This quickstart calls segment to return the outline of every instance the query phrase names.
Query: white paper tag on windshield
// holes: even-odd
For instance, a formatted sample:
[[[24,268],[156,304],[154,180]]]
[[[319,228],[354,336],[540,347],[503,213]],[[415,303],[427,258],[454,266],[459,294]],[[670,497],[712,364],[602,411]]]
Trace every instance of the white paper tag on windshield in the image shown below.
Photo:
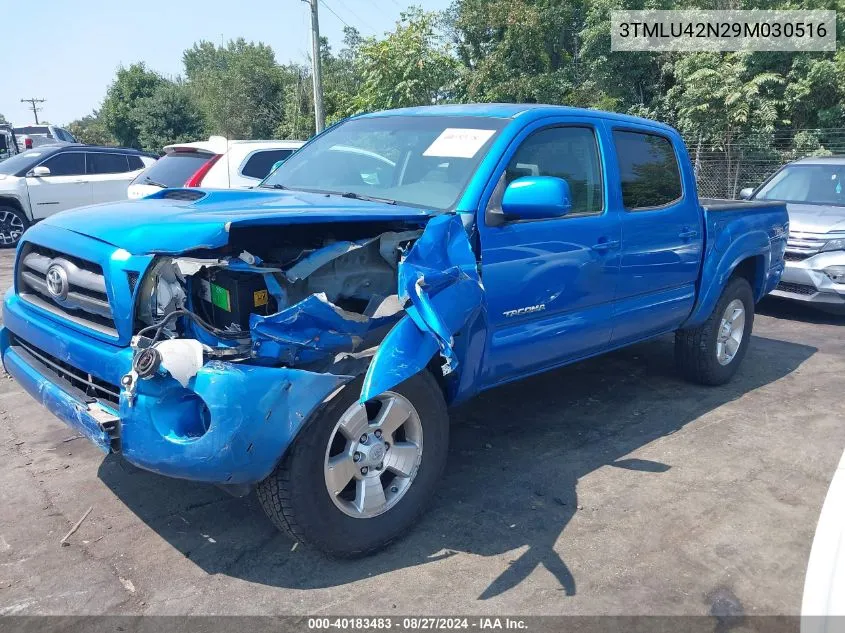
[[[463,158],[472,158],[495,132],[495,130],[452,128],[446,128],[425,151],[423,156]]]

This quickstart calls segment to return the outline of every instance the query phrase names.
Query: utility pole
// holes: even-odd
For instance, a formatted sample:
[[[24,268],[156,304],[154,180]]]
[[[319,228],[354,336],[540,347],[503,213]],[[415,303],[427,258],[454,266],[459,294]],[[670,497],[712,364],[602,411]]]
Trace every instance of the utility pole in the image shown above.
[[[38,115],[37,113],[42,109],[37,107],[37,103],[43,103],[47,100],[43,99],[31,98],[29,99],[21,99],[21,103],[29,103],[34,115],[35,124],[39,124]]]
[[[312,67],[313,87],[315,111],[315,124],[316,132],[320,133],[323,129],[325,125],[325,116],[323,106],[323,99],[321,69],[320,44],[318,6],[319,0],[302,0],[310,5],[311,13],[312,37]]]

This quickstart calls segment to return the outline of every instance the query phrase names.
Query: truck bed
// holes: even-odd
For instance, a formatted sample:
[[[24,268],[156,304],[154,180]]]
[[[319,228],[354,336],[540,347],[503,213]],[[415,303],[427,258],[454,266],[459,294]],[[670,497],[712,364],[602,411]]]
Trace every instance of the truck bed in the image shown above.
[[[760,200],[737,200],[713,198],[699,198],[699,202],[705,211],[711,212],[730,211],[737,211],[770,208],[777,208],[782,206],[783,202]]]

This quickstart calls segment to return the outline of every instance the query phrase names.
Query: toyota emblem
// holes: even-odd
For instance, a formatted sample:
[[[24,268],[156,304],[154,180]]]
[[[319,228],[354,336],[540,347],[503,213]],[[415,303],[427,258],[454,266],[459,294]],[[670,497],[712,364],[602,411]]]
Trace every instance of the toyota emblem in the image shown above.
[[[48,269],[46,275],[46,283],[49,294],[57,301],[62,301],[66,299],[69,291],[69,285],[67,273],[61,265],[57,264],[52,264]]]

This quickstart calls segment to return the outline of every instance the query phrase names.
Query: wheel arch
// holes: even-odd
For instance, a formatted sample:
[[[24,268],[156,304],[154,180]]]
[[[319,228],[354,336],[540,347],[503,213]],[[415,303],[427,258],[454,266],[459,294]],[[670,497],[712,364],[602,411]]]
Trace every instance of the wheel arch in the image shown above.
[[[32,218],[28,209],[24,207],[23,203],[15,196],[0,194],[0,206],[10,206],[22,212],[28,222],[32,223]]]
[[[751,286],[755,302],[759,301],[765,292],[767,275],[771,254],[771,246],[767,234],[762,231],[752,231],[730,242],[730,235],[725,233],[716,240],[716,244],[707,251],[699,282],[698,297],[695,307],[687,320],[681,327],[685,328],[696,327],[708,319],[728,282],[738,274],[748,280]]]

